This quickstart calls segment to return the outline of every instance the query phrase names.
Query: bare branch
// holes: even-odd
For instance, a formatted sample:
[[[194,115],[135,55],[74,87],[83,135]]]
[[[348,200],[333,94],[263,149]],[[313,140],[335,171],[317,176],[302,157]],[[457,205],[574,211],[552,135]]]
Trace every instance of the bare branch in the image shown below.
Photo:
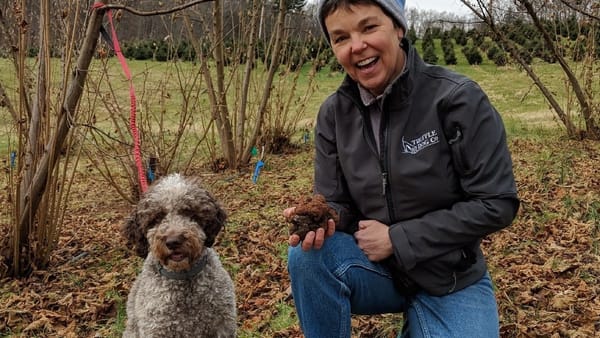
[[[579,13],[590,18],[600,21],[600,17],[596,15],[589,13],[575,5],[571,3],[571,1],[564,0],[560,0],[560,2],[564,4],[566,6]]]
[[[569,81],[572,89],[574,92],[580,104],[581,113],[585,119],[587,128],[594,137],[598,137],[599,129],[593,125],[593,120],[591,116],[593,111],[590,101],[591,101],[581,86],[575,74],[568,63],[564,58],[558,49],[557,45],[554,42],[550,32],[545,28],[534,7],[531,1],[527,0],[518,0],[524,6],[538,31],[540,32],[547,46],[562,68],[565,75]]]
[[[95,51],[100,32],[104,10],[93,11],[86,32],[77,62],[76,70],[72,74],[70,83],[66,94],[66,98],[59,115],[55,133],[46,146],[47,151],[39,161],[39,164],[29,185],[21,190],[27,194],[23,199],[25,203],[20,210],[18,229],[23,229],[28,228],[30,223],[37,212],[43,194],[46,190],[49,176],[49,174],[54,168],[60,155],[60,150],[72,126],[70,118],[77,112],[77,106],[83,90],[89,67]]]
[[[94,131],[104,136],[104,137],[120,144],[127,147],[132,148],[133,146],[132,144],[125,142],[120,139],[119,139],[96,127],[90,124],[85,123],[82,123],[78,124],[73,124],[73,127],[84,127],[88,128],[92,131]]]
[[[104,9],[121,9],[131,13],[135,15],[142,16],[152,16],[169,14],[178,11],[188,8],[201,3],[208,2],[214,0],[195,0],[197,1],[192,1],[188,3],[168,9],[164,10],[148,11],[140,11],[134,8],[125,5],[117,4],[109,4],[102,7]]]
[[[480,20],[476,21],[471,19],[463,20],[457,20],[439,19],[435,19],[437,20],[432,20],[431,23],[449,24],[452,25],[458,24],[459,25],[466,25],[481,24],[486,23],[482,20]]]
[[[12,117],[14,122],[17,123],[19,122],[19,117],[17,112],[12,104],[1,83],[0,84],[0,107],[6,107],[10,113]]]

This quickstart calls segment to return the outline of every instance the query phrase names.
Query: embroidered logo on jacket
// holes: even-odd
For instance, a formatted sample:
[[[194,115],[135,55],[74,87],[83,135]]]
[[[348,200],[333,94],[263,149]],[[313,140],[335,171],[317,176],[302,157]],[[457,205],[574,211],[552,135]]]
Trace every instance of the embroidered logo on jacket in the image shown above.
[[[439,138],[437,130],[434,130],[427,132],[415,139],[408,141],[406,141],[404,137],[402,137],[403,153],[413,154],[413,155],[426,148],[435,144],[439,143]]]

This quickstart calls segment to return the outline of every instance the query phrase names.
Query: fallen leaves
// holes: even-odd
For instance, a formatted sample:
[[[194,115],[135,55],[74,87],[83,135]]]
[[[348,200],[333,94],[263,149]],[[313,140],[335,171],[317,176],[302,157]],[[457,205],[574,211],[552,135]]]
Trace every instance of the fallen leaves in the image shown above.
[[[519,192],[523,203],[518,217],[512,226],[487,238],[483,242],[497,293],[501,322],[501,337],[599,337],[600,326],[600,144],[589,142],[517,140],[511,145]],[[124,305],[129,288],[139,270],[141,260],[126,249],[117,231],[131,209],[103,184],[94,184],[92,175],[79,177],[73,197],[74,202],[68,215],[48,271],[37,271],[26,279],[0,281],[0,335],[25,337],[42,336],[76,337],[113,336],[119,333],[118,325],[124,314]],[[225,266],[235,279],[240,329],[258,336],[279,337],[302,337],[298,322],[281,329],[274,329],[270,324],[279,314],[280,305],[293,306],[286,266],[288,227],[281,211],[312,191],[312,153],[303,153],[268,158],[258,184],[252,184],[250,168],[247,172],[212,174],[198,173],[209,190],[217,196],[228,212],[228,223],[215,244]],[[400,326],[400,318],[395,315],[353,317],[353,337],[394,337]]]
[[[513,158],[522,206],[519,215],[512,226],[491,236],[484,246],[498,291],[497,295],[501,317],[501,337],[594,337],[600,334],[600,213],[600,191],[592,178],[600,176],[599,168],[600,148],[596,143],[562,141],[555,143],[518,140],[518,150],[514,144]]]

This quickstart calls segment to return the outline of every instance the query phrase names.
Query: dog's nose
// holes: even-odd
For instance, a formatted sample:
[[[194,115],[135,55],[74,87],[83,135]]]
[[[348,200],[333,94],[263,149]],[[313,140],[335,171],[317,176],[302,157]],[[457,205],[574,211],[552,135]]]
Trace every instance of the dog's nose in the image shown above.
[[[183,241],[183,237],[179,235],[175,236],[170,236],[166,239],[165,244],[166,245],[168,249],[172,250],[176,249],[180,247]]]

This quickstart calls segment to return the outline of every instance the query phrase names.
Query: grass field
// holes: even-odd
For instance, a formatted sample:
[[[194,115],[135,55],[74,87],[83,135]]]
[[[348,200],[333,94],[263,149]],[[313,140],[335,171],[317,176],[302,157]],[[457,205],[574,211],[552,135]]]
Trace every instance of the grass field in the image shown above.
[[[487,59],[479,66],[469,66],[461,53],[457,50],[459,64],[447,67],[476,80],[487,93],[493,103],[503,116],[509,131],[518,126],[530,128],[547,127],[553,128],[558,126],[542,95],[525,73],[516,66],[497,67]],[[182,97],[180,88],[203,87],[202,80],[197,77],[198,68],[196,64],[181,62],[176,64],[145,61],[129,60],[128,64],[131,69],[138,102],[138,109],[143,112],[154,111],[165,111],[171,115],[181,111]],[[128,85],[115,57],[104,63],[98,60],[93,61],[90,71],[91,87],[100,86],[99,92],[112,96],[122,115],[128,117],[129,94]],[[303,119],[313,119],[320,104],[337,87],[344,75],[338,72],[332,73],[325,69],[315,77],[314,92],[306,103],[306,107],[299,111]],[[566,93],[559,65],[540,63],[534,65],[541,78],[546,80],[551,90],[556,93]],[[0,131],[0,154],[6,153],[7,143],[15,134],[6,110],[0,108],[0,122],[3,127]],[[12,95],[11,99],[15,102],[17,79],[12,71],[0,72],[0,81]],[[81,110],[85,112],[91,109],[105,111],[105,107],[91,106],[97,92],[90,90],[83,96]],[[306,80],[307,76],[300,76],[297,85],[298,95],[307,91],[310,85]],[[253,82],[251,93],[260,93],[264,78],[257,76]],[[53,81],[57,83],[62,81],[59,61],[55,59]],[[0,58],[0,69],[9,69],[13,67],[9,60]],[[199,98],[198,103],[208,105],[208,99],[200,93],[201,89],[197,89]],[[286,88],[290,83],[283,82],[279,85],[276,79],[276,87]],[[233,102],[231,110],[236,111],[235,97],[231,97],[228,101]],[[251,102],[255,102],[260,95],[250,95]],[[304,67],[304,75],[308,73],[310,67]],[[289,76],[283,76],[278,81],[285,81]],[[34,70],[33,60],[28,60],[33,63],[28,67]],[[239,78],[232,78],[227,81],[239,81]],[[563,103],[568,98],[559,96]],[[206,110],[201,114],[209,114]]]
[[[507,129],[522,206],[513,226],[485,239],[484,246],[497,291],[502,337],[593,337],[600,331],[600,144],[591,141],[579,142],[566,139],[542,97],[524,73],[514,66],[498,68],[487,61],[478,66],[459,65],[450,67],[476,80],[488,94],[503,117]],[[26,279],[0,281],[0,337],[119,337],[125,322],[125,303],[128,291],[141,265],[141,260],[126,249],[117,231],[131,209],[102,179],[87,162],[80,167],[57,249],[52,256],[50,269],[37,271]],[[196,159],[191,173],[200,176],[205,184],[222,202],[229,214],[228,224],[216,243],[216,248],[235,281],[238,300],[239,337],[301,337],[289,289],[289,282],[285,266],[287,251],[287,225],[280,212],[310,191],[312,183],[312,146],[300,144],[298,152],[282,155],[266,155],[264,168],[257,185],[251,182],[252,166],[238,171],[210,172],[203,158]],[[177,92],[177,87],[188,80],[169,84],[164,74],[193,74],[195,69],[192,63],[178,65],[179,70],[166,69],[174,65],[129,60],[139,98],[176,112],[181,103],[177,94],[165,99],[156,93]],[[353,337],[394,337],[400,328],[401,315],[393,314],[370,317],[358,316],[353,318]],[[317,75],[317,87],[302,113],[304,119],[313,119],[320,104],[339,84],[344,75],[324,70]],[[4,159],[15,144],[16,133],[5,110],[0,107],[0,153]],[[127,85],[115,60],[108,64],[118,100],[127,114],[128,96]],[[536,68],[554,84],[553,89],[560,94],[562,83],[557,65],[535,64]],[[0,72],[2,84],[16,83],[9,72]],[[99,61],[94,61],[91,77],[101,74]],[[10,69],[9,61],[0,59],[0,69]],[[1,206],[9,202],[5,193],[0,195]],[[87,105],[93,97],[91,92],[83,103]],[[309,85],[301,79],[298,86]]]

